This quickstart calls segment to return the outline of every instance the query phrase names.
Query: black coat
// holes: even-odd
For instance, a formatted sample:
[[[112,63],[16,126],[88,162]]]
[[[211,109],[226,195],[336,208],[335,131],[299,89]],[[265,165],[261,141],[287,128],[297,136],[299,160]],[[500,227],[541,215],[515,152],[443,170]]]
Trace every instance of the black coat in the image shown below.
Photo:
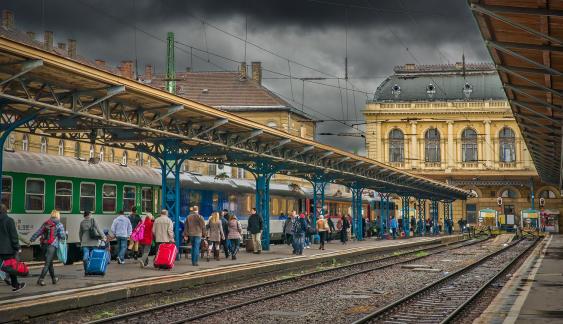
[[[131,223],[132,227],[132,229],[135,229],[142,220],[140,216],[141,215],[131,213],[128,217]]]
[[[248,220],[248,225],[247,230],[252,234],[256,234],[262,231],[263,227],[263,221],[261,217],[257,214],[251,214]]]
[[[5,212],[0,215],[0,254],[7,255],[15,255],[19,251],[20,247],[18,237],[18,233],[13,219],[9,217]]]
[[[220,219],[222,224],[224,236],[225,238],[227,237],[229,232],[228,225],[228,220],[224,217],[226,216],[221,216]]]

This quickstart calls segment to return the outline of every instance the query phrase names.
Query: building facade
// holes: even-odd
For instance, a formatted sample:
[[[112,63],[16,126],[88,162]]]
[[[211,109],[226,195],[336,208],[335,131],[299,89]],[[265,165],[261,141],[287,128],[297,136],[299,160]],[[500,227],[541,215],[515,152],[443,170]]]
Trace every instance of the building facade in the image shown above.
[[[554,213],[563,211],[563,200],[557,187],[542,183],[538,176],[525,143],[514,118],[494,66],[487,64],[467,64],[458,63],[449,65],[420,65],[408,64],[394,68],[395,73],[387,78],[378,88],[373,99],[367,103],[363,112],[366,123],[366,149],[369,157],[412,172],[456,185],[472,191],[475,196],[465,201],[456,201],[453,205],[454,224],[461,218],[473,224],[477,223],[479,210],[491,208],[504,215],[514,215],[517,223],[522,210],[533,207],[546,209]],[[498,204],[498,197],[502,197],[502,205]]]

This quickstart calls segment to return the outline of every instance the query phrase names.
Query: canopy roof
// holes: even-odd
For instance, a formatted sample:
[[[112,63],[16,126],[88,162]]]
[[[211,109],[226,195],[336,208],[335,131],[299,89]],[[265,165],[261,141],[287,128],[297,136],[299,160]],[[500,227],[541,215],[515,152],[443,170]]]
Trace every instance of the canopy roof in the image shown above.
[[[190,155],[190,159],[208,162],[250,166],[260,163],[278,167],[278,172],[305,178],[321,174],[335,183],[360,186],[382,192],[389,192],[429,199],[444,200],[465,199],[470,193],[459,188],[393,168],[382,163],[332,147],[286,133],[211,107],[111,73],[59,55],[0,36],[0,85],[4,86],[0,93],[3,126],[28,118],[25,129],[30,132],[38,132],[57,138],[67,138],[163,155],[164,142],[176,141],[181,151]]]
[[[538,1],[532,0],[470,0],[470,5],[489,51],[499,73],[504,88],[515,116],[542,181],[563,187],[561,149],[563,106],[563,2],[551,0]]]

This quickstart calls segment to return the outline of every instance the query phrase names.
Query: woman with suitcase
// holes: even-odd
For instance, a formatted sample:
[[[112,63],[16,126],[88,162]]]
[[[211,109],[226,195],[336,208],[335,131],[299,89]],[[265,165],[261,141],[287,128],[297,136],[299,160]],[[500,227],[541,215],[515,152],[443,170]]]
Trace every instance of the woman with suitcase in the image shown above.
[[[212,250],[213,256],[215,260],[219,261],[220,251],[220,245],[221,241],[225,239],[223,231],[222,223],[220,219],[220,216],[218,212],[214,212],[211,216],[207,225],[207,236],[211,246],[212,246]]]
[[[79,229],[79,236],[81,247],[83,254],[83,265],[85,272],[87,269],[87,267],[92,250],[98,247],[101,240],[105,241],[106,239],[104,233],[91,215],[91,211],[85,211],[83,215],[84,215],[84,219],[81,221]]]

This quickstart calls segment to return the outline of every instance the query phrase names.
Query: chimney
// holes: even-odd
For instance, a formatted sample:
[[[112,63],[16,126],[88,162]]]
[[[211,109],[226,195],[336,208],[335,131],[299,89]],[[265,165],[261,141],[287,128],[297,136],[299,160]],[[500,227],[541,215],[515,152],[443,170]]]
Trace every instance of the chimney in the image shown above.
[[[131,79],[133,79],[133,62],[130,60],[125,60],[127,61],[122,61],[122,63],[120,67],[119,67],[122,76]]]
[[[68,39],[68,56],[71,58],[76,58],[77,54],[77,44],[76,40],[72,39]]]
[[[105,61],[100,59],[96,59],[95,62],[96,66],[100,68],[104,68],[106,67],[106,63]]]
[[[148,63],[145,67],[144,79],[145,81],[149,81],[153,79],[153,66],[149,64]]]
[[[35,33],[31,31],[30,31],[26,32],[26,33],[30,41],[35,41]]]
[[[246,62],[241,62],[240,67],[240,79],[242,80],[246,80],[247,78],[247,67]]]
[[[262,77],[262,75],[261,62],[253,62],[251,63],[252,71],[252,79],[260,85],[261,85]]]
[[[45,31],[44,34],[44,49],[48,51],[52,51],[53,47],[53,32],[51,31]]]
[[[57,48],[64,51],[66,50],[66,44],[61,42],[62,43],[58,43],[57,46]]]
[[[2,11],[2,26],[6,29],[13,29],[14,27],[14,15],[12,11],[5,9],[3,10]]]

